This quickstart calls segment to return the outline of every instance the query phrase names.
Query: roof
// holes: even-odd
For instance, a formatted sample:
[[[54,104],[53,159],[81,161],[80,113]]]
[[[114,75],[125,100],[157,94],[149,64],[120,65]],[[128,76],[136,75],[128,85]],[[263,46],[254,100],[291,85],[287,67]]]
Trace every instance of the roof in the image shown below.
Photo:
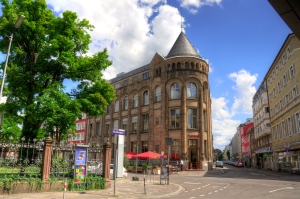
[[[142,72],[146,70],[149,70],[150,68],[150,64],[146,64],[148,65],[145,65],[141,67],[135,69],[124,74],[118,76],[108,81],[110,81],[110,83],[114,83],[121,80],[129,77]]]
[[[166,58],[169,58],[179,56],[189,56],[201,58],[197,51],[196,50],[186,36],[183,32],[181,32],[171,49]]]

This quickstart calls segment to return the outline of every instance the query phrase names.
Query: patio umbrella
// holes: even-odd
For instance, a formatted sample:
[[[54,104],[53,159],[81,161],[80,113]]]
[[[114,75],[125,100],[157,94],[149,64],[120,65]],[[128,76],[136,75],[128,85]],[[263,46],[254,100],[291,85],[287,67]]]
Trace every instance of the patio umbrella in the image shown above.
[[[180,159],[180,154],[176,153],[175,153],[171,155],[171,159]]]
[[[161,154],[149,151],[135,155],[132,156],[132,158],[146,159],[150,159],[161,158]],[[166,158],[168,157],[164,155],[164,158]]]
[[[130,159],[132,158],[132,156],[136,155],[136,153],[131,151],[127,152],[125,152],[125,156]]]

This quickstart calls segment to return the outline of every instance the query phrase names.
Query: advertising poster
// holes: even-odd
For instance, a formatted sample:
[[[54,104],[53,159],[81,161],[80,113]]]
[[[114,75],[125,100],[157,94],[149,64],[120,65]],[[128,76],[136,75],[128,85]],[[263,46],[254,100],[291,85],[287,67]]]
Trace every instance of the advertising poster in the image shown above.
[[[85,183],[86,173],[86,166],[84,165],[76,165],[75,168],[75,183]]]
[[[87,152],[87,148],[79,147],[77,149],[76,147],[75,160],[75,165],[86,165]]]

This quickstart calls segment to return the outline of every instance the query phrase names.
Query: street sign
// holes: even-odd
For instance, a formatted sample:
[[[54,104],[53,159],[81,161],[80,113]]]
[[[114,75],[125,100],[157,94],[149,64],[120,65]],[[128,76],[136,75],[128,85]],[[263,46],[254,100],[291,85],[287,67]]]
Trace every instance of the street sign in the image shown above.
[[[290,152],[290,150],[291,149],[287,148],[286,147],[285,152]]]
[[[171,138],[167,138],[165,139],[166,145],[173,145],[173,139]]]
[[[121,129],[113,129],[112,132],[112,134],[117,135],[125,135],[125,130]]]
[[[164,157],[164,155],[162,155],[159,157],[163,159]]]
[[[289,148],[289,143],[287,142],[284,143],[284,148]]]
[[[161,155],[164,155],[164,151],[161,151]]]

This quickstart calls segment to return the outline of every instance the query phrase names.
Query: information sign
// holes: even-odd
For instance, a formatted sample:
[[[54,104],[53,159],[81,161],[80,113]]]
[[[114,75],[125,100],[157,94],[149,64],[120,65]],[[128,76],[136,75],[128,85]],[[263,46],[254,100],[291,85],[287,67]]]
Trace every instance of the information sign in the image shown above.
[[[86,177],[87,173],[86,173],[88,153],[87,147],[89,147],[86,145],[76,145],[75,150],[75,157],[74,163],[75,161],[74,172],[74,183],[86,183]]]
[[[164,166],[163,166],[161,170],[160,181],[160,185],[161,183],[161,181],[162,179],[167,180],[167,184],[169,184],[169,179],[170,167]]]
[[[166,145],[173,145],[173,139],[171,138],[165,138]]]
[[[112,132],[112,134],[117,135],[125,135],[125,130],[121,129],[113,129]]]

